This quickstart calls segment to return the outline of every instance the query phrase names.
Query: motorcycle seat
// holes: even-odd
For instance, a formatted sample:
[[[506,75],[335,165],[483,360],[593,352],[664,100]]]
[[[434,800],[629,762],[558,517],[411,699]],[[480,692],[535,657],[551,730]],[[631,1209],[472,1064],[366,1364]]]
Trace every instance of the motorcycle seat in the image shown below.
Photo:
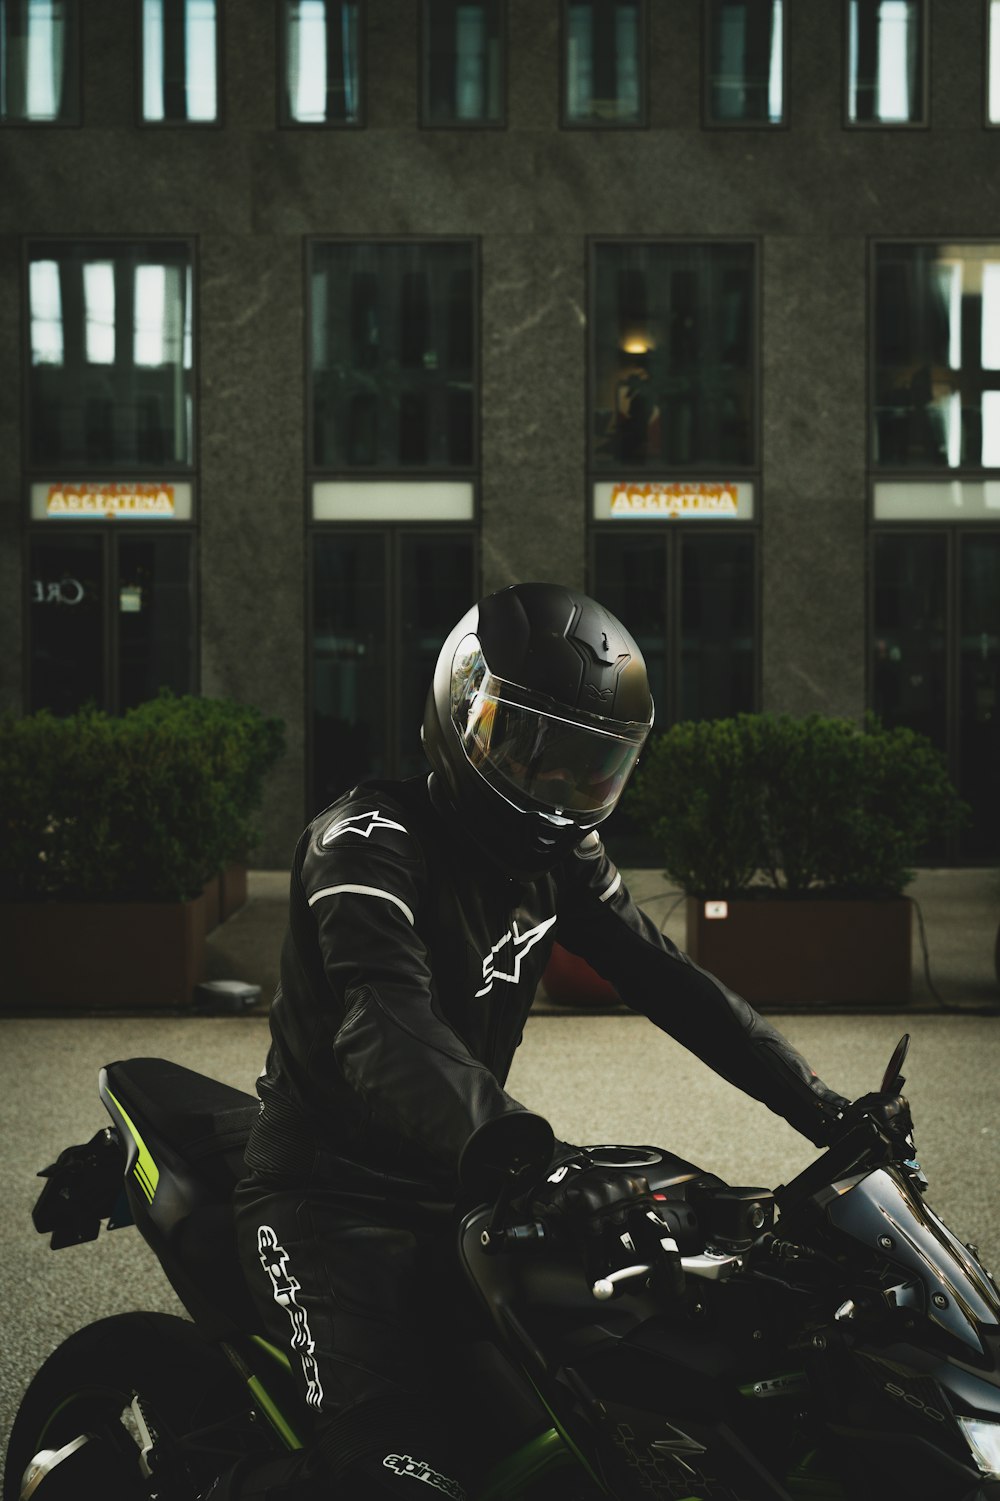
[[[109,1064],[106,1068],[107,1086],[126,1111],[198,1171],[222,1197],[226,1197],[244,1172],[243,1154],[250,1127],[260,1107],[256,1097],[166,1059],[138,1057]]]

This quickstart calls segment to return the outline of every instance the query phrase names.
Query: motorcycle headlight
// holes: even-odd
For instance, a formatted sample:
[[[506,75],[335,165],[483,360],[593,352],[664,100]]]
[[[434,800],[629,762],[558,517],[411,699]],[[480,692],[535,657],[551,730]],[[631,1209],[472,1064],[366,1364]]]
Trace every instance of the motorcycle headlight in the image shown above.
[[[1000,1478],[1000,1422],[990,1420],[962,1418],[958,1417],[958,1421],[975,1460],[984,1475]]]

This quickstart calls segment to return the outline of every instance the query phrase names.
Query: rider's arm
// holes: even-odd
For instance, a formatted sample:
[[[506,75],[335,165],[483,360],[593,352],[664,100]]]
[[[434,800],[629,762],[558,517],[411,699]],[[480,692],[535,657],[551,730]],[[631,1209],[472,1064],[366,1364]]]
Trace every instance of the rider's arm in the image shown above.
[[[310,915],[332,1012],[332,1054],[345,1083],[363,1102],[376,1125],[449,1172],[456,1172],[462,1152],[475,1132],[486,1133],[493,1156],[520,1155],[537,1136],[539,1154],[546,1157],[552,1141],[549,1125],[509,1097],[486,1066],[472,1056],[462,1039],[440,1012],[428,950],[419,930],[427,876],[418,845],[396,817],[394,828],[377,827],[366,836],[358,829],[346,829],[330,838],[330,828],[314,827],[296,877]]]
[[[634,903],[595,830],[591,832],[559,871],[559,942],[591,963],[616,989],[626,1005],[643,1013],[729,1081],[762,1102],[817,1144],[824,1144],[848,1102],[828,1088],[787,1040],[742,998],[683,954]]]

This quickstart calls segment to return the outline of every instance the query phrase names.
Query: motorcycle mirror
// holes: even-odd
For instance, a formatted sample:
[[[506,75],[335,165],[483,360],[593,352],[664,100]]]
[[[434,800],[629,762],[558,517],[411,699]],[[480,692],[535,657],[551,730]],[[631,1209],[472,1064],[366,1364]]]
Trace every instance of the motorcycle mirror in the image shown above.
[[[901,1075],[901,1070],[908,1052],[910,1040],[910,1034],[906,1033],[900,1039],[892,1055],[881,1084],[881,1094],[898,1094],[902,1088],[905,1081]]]

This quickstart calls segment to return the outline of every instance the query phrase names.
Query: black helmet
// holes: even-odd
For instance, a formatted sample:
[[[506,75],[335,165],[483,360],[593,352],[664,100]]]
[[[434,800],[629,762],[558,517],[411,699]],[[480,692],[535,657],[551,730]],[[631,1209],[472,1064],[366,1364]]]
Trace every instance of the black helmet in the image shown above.
[[[558,585],[530,583],[513,586],[484,598],[462,618],[441,647],[421,733],[429,761],[442,780],[470,835],[510,874],[529,879],[549,869],[590,829],[611,814],[637,761],[654,716],[644,661],[634,640],[613,615],[589,597]]]

